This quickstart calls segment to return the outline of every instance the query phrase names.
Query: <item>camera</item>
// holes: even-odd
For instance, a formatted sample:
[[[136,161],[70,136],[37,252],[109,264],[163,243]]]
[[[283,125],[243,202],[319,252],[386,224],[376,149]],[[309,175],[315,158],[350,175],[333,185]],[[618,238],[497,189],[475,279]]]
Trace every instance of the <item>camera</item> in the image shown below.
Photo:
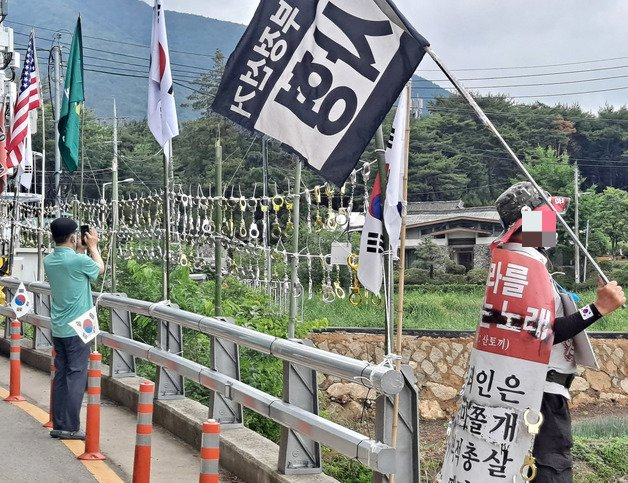
[[[81,225],[80,228],[81,237],[81,241],[82,245],[85,245],[85,236],[90,230],[90,229],[89,225]]]

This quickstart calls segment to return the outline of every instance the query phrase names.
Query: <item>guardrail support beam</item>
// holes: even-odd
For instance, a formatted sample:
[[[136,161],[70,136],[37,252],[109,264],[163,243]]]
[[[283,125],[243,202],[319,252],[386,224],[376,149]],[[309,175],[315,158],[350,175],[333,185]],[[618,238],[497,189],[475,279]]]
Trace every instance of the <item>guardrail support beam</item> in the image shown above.
[[[416,380],[412,368],[404,364],[401,369],[405,382],[404,388],[399,395],[399,407],[398,430],[396,450],[397,454],[397,468],[394,479],[395,483],[411,483],[420,481],[419,423],[418,398],[418,390],[416,386]],[[375,423],[376,439],[386,444],[391,444],[391,438],[393,414],[393,397],[381,395],[376,399],[376,419]],[[389,481],[388,475],[375,472],[373,474],[372,483],[385,483]]]
[[[295,431],[282,426],[279,452],[278,469],[282,474],[317,474],[322,472],[321,448],[319,443],[307,438]],[[285,402],[317,415],[319,409],[317,375],[316,371],[304,366],[295,364],[286,361],[282,364],[284,369],[283,378],[283,398]],[[290,339],[298,342],[313,346],[312,342]]]
[[[185,397],[184,378],[180,375],[173,371],[164,367],[160,367],[157,373],[155,395],[156,399],[163,400],[181,399]],[[182,355],[183,347],[183,342],[182,327],[178,324],[159,320],[158,344],[159,348],[174,354]]]
[[[136,371],[134,356],[119,350],[115,349],[112,352],[112,357],[110,367],[110,377],[117,378],[134,376]],[[127,310],[115,308],[110,309],[111,319],[111,331],[114,335],[118,335],[132,340],[132,328],[131,313]],[[115,294],[125,298],[127,294]]]
[[[211,349],[210,360],[212,369],[236,380],[240,381],[240,372],[239,349],[238,345],[229,341],[217,337],[211,336]],[[209,402],[209,418],[214,420],[222,425],[230,427],[241,426],[243,423],[243,410],[241,405],[214,391],[211,391]],[[218,318],[229,324],[235,324],[234,318],[220,317]]]
[[[37,350],[46,350],[52,348],[53,344],[51,330],[49,329],[35,326],[34,341],[34,348]],[[34,293],[35,314],[50,317],[50,296],[46,294]]]

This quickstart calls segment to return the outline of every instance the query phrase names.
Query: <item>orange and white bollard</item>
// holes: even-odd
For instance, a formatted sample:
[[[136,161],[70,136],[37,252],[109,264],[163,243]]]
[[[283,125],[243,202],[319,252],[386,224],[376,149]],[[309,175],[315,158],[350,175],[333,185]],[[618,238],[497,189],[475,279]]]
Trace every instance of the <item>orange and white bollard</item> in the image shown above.
[[[212,419],[203,423],[202,444],[200,455],[201,461],[201,469],[199,479],[199,483],[219,483],[219,452],[220,430],[220,424]]]
[[[99,446],[100,426],[101,384],[101,363],[102,357],[100,353],[96,352],[92,352],[89,357],[88,382],[87,393],[88,393],[87,416],[86,429],[85,452],[77,458],[84,460],[106,460],[105,456],[101,454]]]
[[[20,332],[21,328],[21,323],[17,320],[12,320],[10,323],[10,395],[3,400],[9,402],[15,402],[26,401],[21,395],[21,336]]]
[[[152,423],[153,415],[154,382],[141,382],[137,408],[136,446],[135,451],[133,473],[133,483],[150,483],[151,454],[151,438],[153,427]]]
[[[51,352],[50,377],[50,402],[49,417],[49,421],[43,424],[43,427],[49,428],[53,428],[53,403],[54,381],[56,373],[55,359],[56,355],[54,347]]]

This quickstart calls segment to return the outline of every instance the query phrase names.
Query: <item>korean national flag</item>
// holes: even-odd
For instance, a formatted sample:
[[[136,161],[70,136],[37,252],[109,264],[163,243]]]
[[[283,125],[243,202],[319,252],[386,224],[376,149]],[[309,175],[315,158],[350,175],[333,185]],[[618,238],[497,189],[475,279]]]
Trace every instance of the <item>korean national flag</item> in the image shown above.
[[[32,311],[33,304],[31,295],[26,289],[23,283],[20,284],[12,301],[11,302],[11,307],[15,314],[15,318],[19,320],[22,316],[26,315]]]
[[[406,20],[391,0],[276,0],[261,2],[253,19],[227,63],[212,109],[247,129],[265,134],[278,140],[289,151],[297,155],[323,177],[339,186],[346,180],[379,126],[421,61],[429,44]]]
[[[377,175],[371,195],[369,209],[365,216],[365,222],[362,231],[359,255],[359,263],[357,275],[359,280],[366,289],[375,294],[379,294],[381,288],[383,277],[383,254],[384,248],[380,180],[379,175]]]
[[[99,327],[96,307],[93,307],[74,320],[69,323],[72,328],[83,341],[86,344],[93,340],[100,332]]]

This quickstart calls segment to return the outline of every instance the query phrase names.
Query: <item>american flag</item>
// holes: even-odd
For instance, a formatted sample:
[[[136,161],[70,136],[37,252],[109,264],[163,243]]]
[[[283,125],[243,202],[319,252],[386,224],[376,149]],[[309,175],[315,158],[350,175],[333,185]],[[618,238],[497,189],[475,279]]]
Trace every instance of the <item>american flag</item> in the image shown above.
[[[31,32],[25,58],[24,65],[21,76],[18,96],[15,106],[9,134],[7,167],[12,168],[18,166],[23,160],[26,148],[26,140],[29,124],[29,112],[41,106],[41,91],[33,33]]]

